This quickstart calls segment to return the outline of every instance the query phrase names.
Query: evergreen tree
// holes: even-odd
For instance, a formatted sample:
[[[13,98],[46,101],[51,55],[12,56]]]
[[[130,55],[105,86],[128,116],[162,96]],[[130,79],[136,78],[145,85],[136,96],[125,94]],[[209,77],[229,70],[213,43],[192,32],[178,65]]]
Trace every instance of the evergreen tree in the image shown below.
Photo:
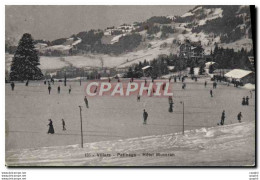
[[[24,80],[36,80],[40,79],[44,76],[43,75],[40,68],[38,66],[40,65],[39,60],[38,52],[35,49],[33,40],[31,35],[27,33],[24,33],[19,43],[19,44],[13,58],[11,66],[10,79],[13,80],[23,81]]]

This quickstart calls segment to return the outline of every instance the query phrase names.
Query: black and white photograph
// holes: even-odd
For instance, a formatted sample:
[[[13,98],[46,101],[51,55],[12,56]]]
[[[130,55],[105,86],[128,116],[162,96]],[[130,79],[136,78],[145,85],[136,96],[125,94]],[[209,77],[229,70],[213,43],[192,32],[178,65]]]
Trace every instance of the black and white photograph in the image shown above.
[[[256,167],[256,134],[256,82],[256,7],[251,5],[45,5],[5,5],[5,120],[5,134],[5,162],[1,163],[7,167],[162,167],[214,167],[227,168],[231,167],[250,168]]]

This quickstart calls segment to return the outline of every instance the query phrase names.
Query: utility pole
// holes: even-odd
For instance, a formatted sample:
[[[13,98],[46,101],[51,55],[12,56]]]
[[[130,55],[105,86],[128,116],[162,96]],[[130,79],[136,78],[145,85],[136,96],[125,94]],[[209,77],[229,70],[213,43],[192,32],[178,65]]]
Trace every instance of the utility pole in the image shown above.
[[[83,134],[82,121],[82,112],[81,114],[82,108],[81,110],[82,106],[79,106],[80,110],[80,115],[81,129],[81,146],[83,149]]]
[[[183,136],[184,134],[184,101],[179,102],[183,105]]]

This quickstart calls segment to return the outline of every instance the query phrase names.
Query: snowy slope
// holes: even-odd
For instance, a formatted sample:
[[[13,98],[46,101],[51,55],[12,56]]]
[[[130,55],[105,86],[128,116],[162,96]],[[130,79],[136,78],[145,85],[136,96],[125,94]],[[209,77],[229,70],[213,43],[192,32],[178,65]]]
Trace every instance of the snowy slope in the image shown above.
[[[76,145],[39,148],[8,151],[6,153],[6,164],[9,166],[153,166],[162,166],[225,166],[253,166],[255,163],[255,125],[253,121],[249,123],[241,123],[217,127],[211,128],[203,128],[195,130],[186,131],[184,136],[180,133],[161,135],[150,136],[112,141],[107,141],[84,144],[83,149]],[[105,158],[105,153],[111,156]],[[103,153],[103,157],[97,156]]]

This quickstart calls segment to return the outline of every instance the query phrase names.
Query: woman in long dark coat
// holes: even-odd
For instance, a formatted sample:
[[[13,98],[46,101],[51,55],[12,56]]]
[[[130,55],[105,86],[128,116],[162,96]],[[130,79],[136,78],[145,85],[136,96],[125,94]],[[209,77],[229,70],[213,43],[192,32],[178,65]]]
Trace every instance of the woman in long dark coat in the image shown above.
[[[49,121],[50,121],[48,125],[49,127],[48,134],[51,133],[49,134],[54,134],[54,130],[53,126],[52,121],[50,118]]]

